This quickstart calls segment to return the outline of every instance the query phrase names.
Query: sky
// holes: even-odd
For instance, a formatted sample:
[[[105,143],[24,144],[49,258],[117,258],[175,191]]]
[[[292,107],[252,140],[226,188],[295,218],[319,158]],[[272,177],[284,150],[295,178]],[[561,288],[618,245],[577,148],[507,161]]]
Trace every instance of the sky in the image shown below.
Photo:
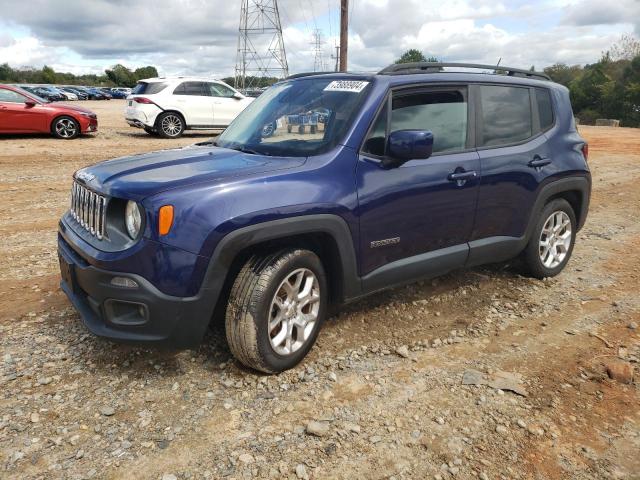
[[[625,33],[640,38],[640,0],[532,0],[350,0],[349,45],[349,71],[376,71],[391,63],[410,47],[445,61],[495,64],[500,58],[502,65],[527,68],[533,65],[538,69],[559,62],[570,64],[592,63]],[[43,0],[0,0],[0,63],[8,62],[13,67],[29,66],[40,68],[46,64],[58,71],[77,73],[100,73],[119,62],[131,68],[147,65],[155,65],[161,75],[202,75],[218,77],[232,76],[235,68],[241,0],[67,0],[63,3]],[[339,0],[278,0],[290,73],[314,70],[312,32],[318,28],[323,35],[322,56],[328,70],[333,68],[339,29]]]

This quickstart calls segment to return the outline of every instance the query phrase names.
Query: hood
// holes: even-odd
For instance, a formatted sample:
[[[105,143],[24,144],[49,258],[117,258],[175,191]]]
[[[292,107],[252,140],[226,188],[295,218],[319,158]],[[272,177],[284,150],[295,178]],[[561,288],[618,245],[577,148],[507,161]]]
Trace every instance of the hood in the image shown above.
[[[304,164],[306,158],[279,157],[255,155],[209,145],[205,146],[193,146],[176,149],[166,150],[108,160],[80,170],[74,175],[78,181],[97,191],[116,197],[132,199],[139,201],[148,196],[159,192],[192,184],[208,182],[217,183],[223,182],[235,177],[293,168]]]
[[[75,112],[79,112],[86,113],[93,115],[97,115],[92,111],[88,109],[78,106],[71,105],[67,104],[62,104],[56,103],[54,104],[46,104],[57,109],[63,109]]]

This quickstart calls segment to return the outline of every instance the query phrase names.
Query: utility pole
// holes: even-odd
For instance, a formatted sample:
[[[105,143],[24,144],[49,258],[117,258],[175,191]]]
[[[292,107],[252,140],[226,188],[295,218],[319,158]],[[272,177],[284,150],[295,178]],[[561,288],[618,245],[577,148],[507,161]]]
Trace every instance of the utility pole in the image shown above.
[[[242,0],[235,72],[235,87],[240,90],[246,90],[260,85],[253,84],[261,77],[288,77],[288,66],[282,33],[282,29],[278,7],[277,0]]]
[[[340,32],[339,66],[339,70],[342,72],[347,72],[348,39],[348,0],[341,0],[341,9]]]

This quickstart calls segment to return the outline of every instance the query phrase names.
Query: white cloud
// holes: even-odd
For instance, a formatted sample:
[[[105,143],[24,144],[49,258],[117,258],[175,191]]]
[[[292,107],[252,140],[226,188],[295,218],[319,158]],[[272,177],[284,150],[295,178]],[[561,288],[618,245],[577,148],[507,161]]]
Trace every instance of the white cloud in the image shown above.
[[[375,71],[394,61],[408,48],[417,48],[429,55],[435,55],[445,60],[493,63],[502,57],[502,63],[525,67],[535,65],[540,68],[559,61],[571,64],[593,62],[622,34],[637,28],[640,21],[640,0],[621,0],[609,4],[596,0],[542,0],[534,4],[515,0],[492,1],[488,0],[352,0],[353,9],[350,24],[349,66],[354,70]],[[76,72],[87,71],[98,72],[117,62],[133,67],[149,64],[156,65],[162,74],[207,74],[221,77],[233,75],[235,62],[239,13],[238,3],[219,0],[157,0],[153,3],[95,0],[91,2],[68,0],[66,9],[74,15],[59,15],[59,6],[44,0],[4,0],[3,18],[0,22],[0,60],[15,65],[41,66],[47,64],[61,70]],[[327,16],[329,2],[281,0],[280,5],[288,61],[291,73],[312,70],[314,60],[311,33],[315,23],[324,28],[325,42],[323,49],[325,63],[331,68],[334,62],[338,15],[336,8]],[[29,32],[29,36],[16,38],[10,35],[9,26]],[[329,16],[332,21],[331,38],[327,24]]]

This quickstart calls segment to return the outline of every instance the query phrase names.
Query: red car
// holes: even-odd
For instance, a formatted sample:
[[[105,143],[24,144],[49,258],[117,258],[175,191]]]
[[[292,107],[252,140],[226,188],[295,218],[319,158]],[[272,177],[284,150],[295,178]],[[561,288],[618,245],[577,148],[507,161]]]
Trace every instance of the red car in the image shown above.
[[[64,139],[72,139],[81,134],[97,131],[97,115],[88,109],[64,104],[54,104],[18,87],[0,84],[0,134],[35,133],[51,133],[54,137]]]

